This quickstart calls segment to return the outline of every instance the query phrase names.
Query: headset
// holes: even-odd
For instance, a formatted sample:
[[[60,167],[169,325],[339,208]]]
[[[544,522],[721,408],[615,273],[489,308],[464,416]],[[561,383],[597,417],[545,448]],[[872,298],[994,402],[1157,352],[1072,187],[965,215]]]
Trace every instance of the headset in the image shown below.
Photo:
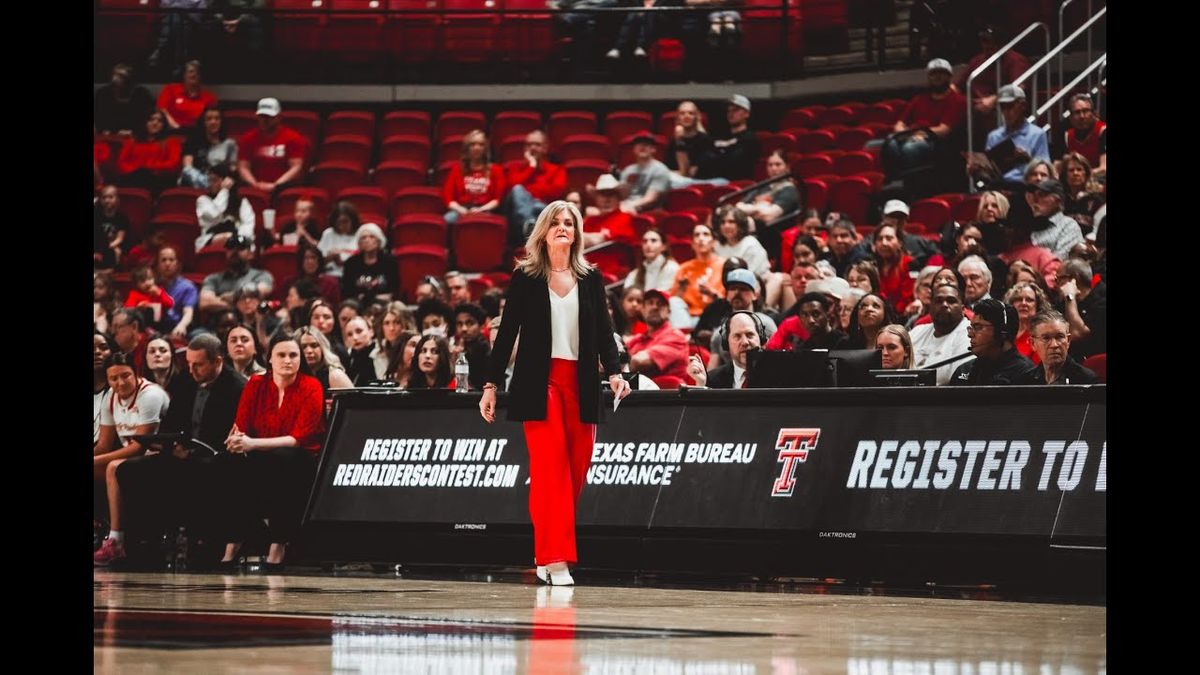
[[[989,306],[1000,308],[1001,323],[994,325],[994,343],[1001,344],[1007,340],[1015,340],[1019,324],[1016,315],[1016,310],[1012,306],[993,298],[989,298],[975,303],[975,312],[979,314],[979,307],[985,303]],[[1010,318],[1010,310],[1013,316]]]
[[[760,341],[760,348],[764,348],[768,340],[765,326],[756,312],[745,310],[739,310],[733,312],[725,318],[718,329],[719,343],[724,349],[729,350],[728,339],[728,327],[733,317],[740,314],[749,315],[753,322]]]

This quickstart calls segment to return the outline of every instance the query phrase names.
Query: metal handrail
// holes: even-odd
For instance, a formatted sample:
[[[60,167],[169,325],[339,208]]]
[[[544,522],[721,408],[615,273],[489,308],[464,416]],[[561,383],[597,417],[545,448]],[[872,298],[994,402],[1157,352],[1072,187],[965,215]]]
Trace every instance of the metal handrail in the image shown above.
[[[1061,99],[1071,92],[1078,84],[1097,70],[1103,68],[1106,64],[1106,60],[1107,54],[1105,53],[1100,56],[1077,76],[1072,82],[1062,88],[1042,106],[1034,111],[1034,117],[1039,117],[1046,112],[1053,106],[1060,103]]]
[[[1038,110],[1037,97],[1037,86],[1036,73],[1053,59],[1056,55],[1061,59],[1066,47],[1086,31],[1090,39],[1092,25],[1106,16],[1107,7],[1103,7],[1075,31],[1036,62],[1024,73],[1014,80],[1012,84],[1019,85],[1031,78],[1035,78],[1031,87],[1033,96],[1031,110]],[[1062,76],[1060,72],[1060,92],[1062,88]],[[1055,96],[1056,101],[1061,101],[1061,97]],[[1047,75],[1047,84],[1050,84],[1049,79]]]
[[[1075,0],[1064,0],[1059,7],[1059,27],[1058,38],[1060,44],[1064,41],[1065,21],[1065,9]],[[1063,54],[1060,52],[1058,64],[1058,85],[1061,90],[1065,78],[1064,73]],[[1092,47],[1091,36],[1089,32],[1087,46],[1087,61],[1092,62]],[[1093,7],[1092,0],[1088,0],[1087,7],[1087,15],[1092,17]]]
[[[976,77],[998,62],[1003,55],[1011,50],[1027,36],[1039,28],[1045,32],[1045,51],[1050,52],[1050,28],[1043,22],[1033,22],[1019,34],[998,50],[967,76],[965,86],[967,133],[967,152],[974,152],[973,116],[973,101],[970,93],[972,84]],[[997,93],[1002,85],[1001,80],[1001,69],[997,64],[996,71],[996,85]],[[997,124],[1001,123],[1002,118],[1000,113],[999,106],[996,107]],[[974,192],[974,182],[969,181],[971,191]]]

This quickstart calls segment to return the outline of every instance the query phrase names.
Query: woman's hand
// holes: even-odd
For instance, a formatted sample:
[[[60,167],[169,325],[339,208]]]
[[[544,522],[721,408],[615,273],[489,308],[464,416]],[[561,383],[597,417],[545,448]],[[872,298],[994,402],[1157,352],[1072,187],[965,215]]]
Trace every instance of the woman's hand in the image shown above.
[[[495,416],[496,391],[494,386],[489,386],[484,389],[480,400],[479,407],[482,418],[489,424],[495,421]]]
[[[609,384],[616,400],[620,400],[629,394],[632,390],[631,386],[628,381],[618,374],[614,374],[609,377]]]

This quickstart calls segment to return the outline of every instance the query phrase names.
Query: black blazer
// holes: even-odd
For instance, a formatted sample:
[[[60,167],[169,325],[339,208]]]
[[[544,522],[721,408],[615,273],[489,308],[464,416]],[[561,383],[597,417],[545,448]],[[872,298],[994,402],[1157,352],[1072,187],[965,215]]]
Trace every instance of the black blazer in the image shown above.
[[[240,398],[246,379],[234,371],[230,363],[226,362],[217,378],[210,386],[210,394],[202,414],[198,439],[219,451],[223,451],[225,440],[235,421]],[[184,376],[176,380],[170,394],[170,405],[160,427],[160,433],[190,432],[192,411],[198,386],[192,377]]]
[[[546,279],[530,277],[519,268],[513,271],[498,335],[488,363],[487,381],[502,386],[506,367],[519,331],[520,340],[509,390],[507,419],[511,421],[545,420],[551,346],[549,287]],[[594,269],[578,281],[579,315],[579,349],[577,367],[581,423],[600,423],[602,417],[598,363],[603,363],[606,375],[618,374],[620,370],[617,347],[612,337],[614,330],[607,309],[602,276]]]
[[[734,371],[732,363],[726,363],[707,373],[707,387],[714,389],[732,389],[733,385]]]

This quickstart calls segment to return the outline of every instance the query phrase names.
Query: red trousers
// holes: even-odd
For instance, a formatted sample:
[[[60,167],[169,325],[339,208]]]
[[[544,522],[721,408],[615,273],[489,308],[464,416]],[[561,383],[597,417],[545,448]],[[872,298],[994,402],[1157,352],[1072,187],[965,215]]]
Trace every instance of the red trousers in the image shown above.
[[[524,431],[530,459],[530,483],[529,506],[533,526],[536,564],[547,565],[558,562],[573,562],[577,560],[575,533],[575,508],[589,469],[595,435],[595,425],[580,422],[576,360],[551,359],[547,396],[547,414],[544,421],[524,421]]]

